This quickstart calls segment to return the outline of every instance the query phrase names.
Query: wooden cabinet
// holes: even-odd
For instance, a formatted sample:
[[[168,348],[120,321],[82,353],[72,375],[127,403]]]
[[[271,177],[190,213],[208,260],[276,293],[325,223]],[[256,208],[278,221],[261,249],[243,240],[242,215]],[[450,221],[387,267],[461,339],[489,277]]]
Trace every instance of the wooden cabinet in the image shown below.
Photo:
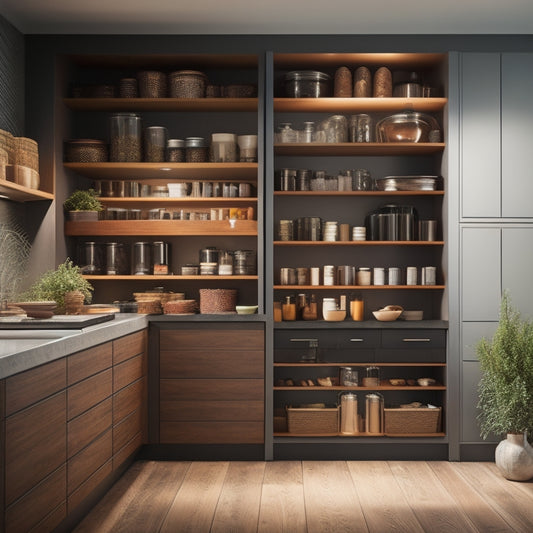
[[[161,329],[159,335],[160,350],[159,373],[159,443],[186,444],[260,444],[264,442],[264,325],[260,323],[229,323],[176,324],[170,329]]]
[[[120,472],[124,465],[139,449],[145,440],[146,430],[146,396],[147,334],[145,330],[91,348],[10,377],[0,382],[2,426],[1,456],[3,467],[1,516],[6,532],[17,533],[33,529],[44,532],[53,530],[74,513],[85,500],[104,482],[110,480],[113,472]]]
[[[95,288],[95,296],[104,294],[106,299],[130,299],[132,292],[139,292],[153,285],[155,280],[174,292],[186,292],[188,298],[198,298],[199,283],[212,287],[238,287],[242,304],[256,304],[263,299],[258,269],[234,270],[233,275],[182,275],[181,266],[199,263],[198,251],[203,247],[214,246],[218,249],[250,250],[257,255],[262,248],[262,136],[259,132],[260,161],[225,162],[198,161],[170,162],[133,162],[65,163],[63,171],[67,174],[75,173],[87,188],[97,181],[103,188],[117,181],[135,182],[139,188],[179,183],[187,183],[189,189],[186,196],[159,196],[147,194],[102,195],[101,200],[109,214],[106,219],[88,223],[66,221],[65,226],[73,257],[78,243],[89,240],[102,244],[111,241],[122,243],[128,251],[128,267],[119,275],[106,275],[105,264],[102,272],[86,273]],[[212,133],[231,132],[239,135],[258,134],[261,119],[259,98],[221,97],[193,98],[65,98],[64,102],[71,119],[71,131],[63,131],[64,138],[89,135],[108,139],[108,117],[113,113],[126,111],[141,115],[143,129],[149,126],[166,126],[170,139],[184,139],[191,136],[204,137],[209,147]],[[118,83],[121,77],[128,75],[135,77],[140,70],[159,70],[166,73],[182,69],[200,70],[206,74],[210,83],[219,87],[230,84],[251,84],[257,86],[259,81],[259,60],[257,56],[246,54],[164,54],[166,55],[78,56],[66,59],[66,77],[74,84],[86,79],[101,80],[103,69],[108,79]],[[146,242],[164,241],[169,244],[169,275],[136,275],[130,251],[134,242],[141,240]],[[141,213],[141,219],[112,220],[110,214],[112,209],[121,209],[123,213]],[[209,189],[220,191],[215,194],[208,194]],[[239,211],[247,216],[230,214]],[[233,192],[243,187],[243,193]]]

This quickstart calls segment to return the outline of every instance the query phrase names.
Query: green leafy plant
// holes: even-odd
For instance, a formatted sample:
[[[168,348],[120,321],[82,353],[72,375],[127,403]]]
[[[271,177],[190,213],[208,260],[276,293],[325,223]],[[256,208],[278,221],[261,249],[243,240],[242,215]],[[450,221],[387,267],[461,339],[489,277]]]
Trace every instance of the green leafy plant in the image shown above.
[[[485,439],[490,433],[498,434],[532,432],[533,428],[533,322],[521,318],[520,313],[512,307],[509,295],[505,292],[502,297],[500,311],[500,321],[492,340],[482,339],[476,346],[482,374],[479,386],[479,401],[481,434]]]
[[[64,308],[64,298],[66,292],[79,290],[84,296],[87,303],[91,303],[93,287],[81,274],[79,267],[74,264],[68,257],[65,262],[59,265],[56,270],[51,270],[46,272],[27,290],[20,296],[20,300],[33,301],[56,301],[59,310]]]
[[[90,189],[86,190],[76,190],[66,199],[63,205],[65,211],[102,211],[103,207],[94,189]]]

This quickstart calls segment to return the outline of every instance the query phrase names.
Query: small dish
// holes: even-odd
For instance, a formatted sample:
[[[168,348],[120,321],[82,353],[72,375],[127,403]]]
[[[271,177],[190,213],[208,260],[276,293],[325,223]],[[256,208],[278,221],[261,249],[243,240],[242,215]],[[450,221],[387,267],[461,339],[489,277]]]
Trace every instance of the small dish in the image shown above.
[[[49,318],[53,316],[53,312],[57,305],[56,301],[35,301],[33,302],[17,302],[10,304],[24,310],[27,316],[31,318]]]
[[[345,319],[346,315],[346,310],[326,310],[324,313],[324,320],[327,321],[342,321]]]
[[[425,386],[425,387],[433,385],[436,383],[436,380],[432,378],[419,378],[417,381],[420,386]]]
[[[414,321],[423,320],[423,310],[404,310],[400,318],[407,321]]]
[[[403,310],[388,310],[382,309],[377,311],[373,311],[374,317],[379,321],[393,321],[397,320],[400,315],[402,314]]]
[[[254,314],[258,311],[258,307],[257,305],[253,306],[249,306],[237,305],[235,309],[236,309],[237,314],[245,315],[248,314]]]

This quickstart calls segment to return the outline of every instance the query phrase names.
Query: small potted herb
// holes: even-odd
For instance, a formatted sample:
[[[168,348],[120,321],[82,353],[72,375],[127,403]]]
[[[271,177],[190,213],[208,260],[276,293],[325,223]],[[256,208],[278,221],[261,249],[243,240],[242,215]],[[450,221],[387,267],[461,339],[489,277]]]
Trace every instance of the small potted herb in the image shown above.
[[[98,220],[98,213],[104,209],[94,189],[89,189],[87,190],[76,190],[66,199],[63,205],[64,209],[69,215],[69,220],[81,220],[85,221],[94,220]]]

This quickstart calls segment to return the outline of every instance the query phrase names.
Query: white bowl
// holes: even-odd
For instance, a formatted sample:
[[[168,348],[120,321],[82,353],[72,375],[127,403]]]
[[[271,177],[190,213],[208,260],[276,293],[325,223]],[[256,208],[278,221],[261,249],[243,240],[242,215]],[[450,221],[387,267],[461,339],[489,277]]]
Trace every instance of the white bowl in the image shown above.
[[[374,317],[379,321],[395,321],[402,314],[402,310],[387,310],[381,309],[383,310],[373,311],[373,313]]]
[[[258,309],[258,305],[252,306],[248,306],[238,305],[237,304],[236,309],[237,314],[245,315],[246,314],[252,314],[256,313]]]
[[[346,315],[346,310],[328,310],[324,311],[324,320],[327,321],[342,321],[345,319]]]

